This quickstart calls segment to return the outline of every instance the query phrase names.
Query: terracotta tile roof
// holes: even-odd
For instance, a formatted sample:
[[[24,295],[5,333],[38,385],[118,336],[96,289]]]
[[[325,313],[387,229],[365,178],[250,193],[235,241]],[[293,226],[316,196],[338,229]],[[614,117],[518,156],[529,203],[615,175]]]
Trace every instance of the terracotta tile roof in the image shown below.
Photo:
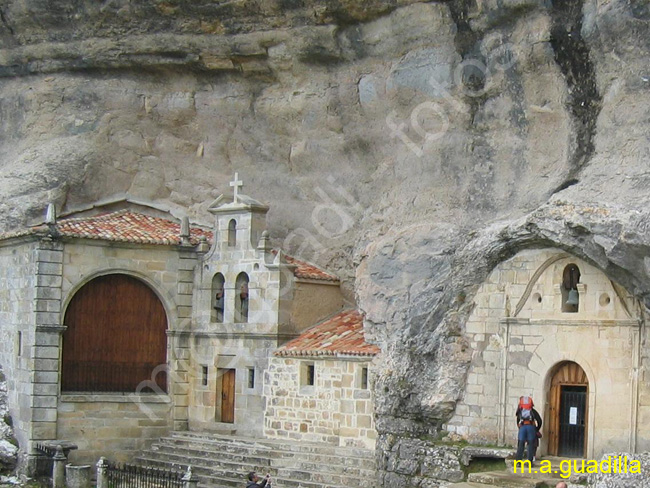
[[[357,310],[346,310],[309,329],[299,336],[278,349],[274,354],[278,356],[351,356],[373,356],[381,352],[378,347],[365,342],[363,330],[363,317]]]
[[[145,244],[172,245],[180,244],[180,223],[127,210],[113,212],[89,217],[62,219],[56,223],[56,229],[62,237],[70,237],[103,240],[118,242],[128,242]],[[196,246],[201,236],[211,241],[212,233],[202,228],[190,227],[190,242]],[[47,230],[46,225],[40,225],[20,234],[36,234]],[[2,238],[15,237],[6,235]]]
[[[155,217],[129,210],[118,211],[89,217],[71,218],[62,218],[56,222],[56,228],[61,236],[122,242],[163,245],[176,245],[180,243],[180,223],[159,217]],[[339,278],[310,263],[300,260],[283,253],[283,257],[287,264],[297,266],[293,274],[298,278],[334,282],[338,282]],[[29,229],[0,234],[0,240],[44,233],[48,231],[47,226],[43,224]],[[211,231],[204,228],[191,226],[190,239],[191,244],[196,245],[202,235],[211,245],[213,236]]]
[[[335,275],[331,274],[312,264],[298,259],[286,254],[282,254],[288,264],[297,266],[294,275],[298,278],[316,280],[338,282],[339,278]]]

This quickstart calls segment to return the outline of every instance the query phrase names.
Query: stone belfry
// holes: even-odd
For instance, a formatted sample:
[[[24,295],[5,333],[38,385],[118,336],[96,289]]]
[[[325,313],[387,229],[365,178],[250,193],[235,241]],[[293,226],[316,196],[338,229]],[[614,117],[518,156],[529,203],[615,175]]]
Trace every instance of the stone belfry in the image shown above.
[[[281,254],[271,252],[265,220],[269,207],[241,193],[242,183],[235,172],[232,195],[222,195],[211,204],[209,211],[215,216],[212,246],[200,246],[195,278],[192,327],[194,386],[189,402],[190,428],[205,428],[250,435],[261,435],[263,422],[262,380],[269,356],[286,338],[286,327],[291,321],[291,305],[293,298],[293,273],[296,268],[282,261]]]
[[[233,187],[232,202],[229,196],[221,195],[212,203],[208,210],[215,215],[215,251],[220,252],[246,251],[257,248],[258,244],[266,225],[266,217],[269,207],[238,191],[243,186],[243,182],[237,178],[239,173],[235,173],[234,179],[229,185]]]
[[[230,324],[254,324],[265,329],[270,326],[277,333],[277,326],[284,320],[281,316],[281,301],[289,298],[281,295],[291,294],[288,286],[281,290],[281,270],[287,270],[291,277],[292,267],[287,264],[281,264],[279,255],[271,253],[266,225],[266,217],[269,207],[239,191],[243,184],[236,172],[234,179],[230,184],[233,188],[232,196],[221,195],[211,205],[208,210],[215,216],[213,244],[209,251],[203,256],[197,297],[200,301],[194,305],[196,323],[201,328],[215,323]]]

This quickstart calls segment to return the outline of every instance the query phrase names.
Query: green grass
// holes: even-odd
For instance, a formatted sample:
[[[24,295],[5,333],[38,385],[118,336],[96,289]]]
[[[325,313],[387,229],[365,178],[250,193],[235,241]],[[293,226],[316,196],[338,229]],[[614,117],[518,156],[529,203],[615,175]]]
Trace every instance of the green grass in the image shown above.
[[[474,473],[484,472],[491,471],[502,471],[506,469],[506,464],[504,459],[491,458],[483,457],[476,457],[471,460],[468,466],[463,468],[466,479],[469,474]]]

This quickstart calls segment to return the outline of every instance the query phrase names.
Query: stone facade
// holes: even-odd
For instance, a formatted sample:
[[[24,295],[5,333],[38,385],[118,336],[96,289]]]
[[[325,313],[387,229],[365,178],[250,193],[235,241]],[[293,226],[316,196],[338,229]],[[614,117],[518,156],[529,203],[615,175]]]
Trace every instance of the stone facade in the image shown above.
[[[34,421],[31,405],[41,408],[49,402],[35,397],[33,384],[30,380],[32,364],[52,363],[53,369],[58,372],[57,361],[37,360],[31,356],[36,339],[36,315],[33,304],[36,294],[42,294],[41,287],[37,288],[36,258],[39,253],[39,245],[35,241],[23,242],[17,241],[7,245],[0,246],[0,294],[1,298],[0,320],[2,324],[0,331],[0,358],[7,381],[7,395],[16,438],[20,445],[25,445],[30,438]],[[55,298],[60,297],[60,291],[53,290],[50,295]],[[49,405],[55,407],[56,403]]]
[[[362,384],[364,373],[367,380],[371,364],[368,359],[338,358],[294,358],[274,357],[270,362],[265,381],[264,392],[267,401],[264,433],[266,437],[291,440],[301,440],[347,446],[374,448],[377,435],[374,424],[372,393],[369,383]],[[313,385],[305,385],[305,369],[308,365],[314,367],[314,378]]]
[[[92,462],[102,455],[125,461],[149,442],[172,430],[211,430],[258,437],[264,434],[264,374],[274,350],[315,322],[341,309],[343,301],[337,278],[272,250],[264,230],[267,207],[241,194],[229,202],[220,197],[211,208],[216,218],[212,234],[204,230],[201,239],[168,220],[156,220],[161,229],[150,229],[151,235],[142,237],[140,229],[129,227],[134,219],[141,219],[145,229],[149,218],[161,218],[161,209],[151,208],[149,217],[139,214],[120,215],[107,225],[93,219],[102,208],[87,209],[66,220],[7,236],[0,240],[0,313],[1,327],[0,361],[8,378],[9,404],[26,471],[32,470],[35,442],[62,439],[79,445],[70,455],[73,462]],[[97,278],[114,274],[127,275],[145,284],[162,304],[166,318],[166,359],[152,370],[151,378],[142,381],[133,392],[61,391],[62,351],[65,346],[66,310],[77,293]],[[338,420],[345,429],[370,429],[369,392],[353,393],[344,378],[337,383],[343,389],[339,401],[361,402],[363,411],[359,426],[345,416]],[[224,419],[224,374],[233,374],[232,418]],[[163,370],[167,375],[166,391],[156,385],[155,379]],[[177,234],[167,234],[171,225]],[[346,376],[337,369],[334,375]]]
[[[474,352],[464,394],[446,428],[472,442],[485,443],[515,444],[516,438],[515,411],[519,395],[532,394],[537,409],[545,420],[544,434],[548,434],[551,421],[549,390],[553,374],[559,364],[566,361],[575,362],[583,369],[588,380],[586,431],[586,456],[593,457],[611,451],[647,448],[648,429],[641,416],[647,411],[646,387],[640,379],[648,356],[640,346],[646,340],[644,323],[635,302],[629,294],[592,265],[556,250],[532,250],[523,252],[496,267],[476,295],[475,308],[466,325],[465,334]],[[562,293],[563,272],[569,264],[577,265],[581,274],[577,289],[580,301],[575,312],[562,311],[567,298]],[[540,447],[543,454],[547,449],[548,435],[544,435]]]
[[[211,249],[200,256],[194,283],[196,292],[193,310],[192,330],[188,331],[193,347],[191,358],[192,384],[189,404],[190,428],[223,431],[240,435],[263,436],[265,402],[262,383],[269,359],[275,349],[310,325],[342,307],[343,301],[337,282],[317,282],[298,278],[294,276],[295,267],[284,262],[282,255],[274,253],[268,245],[268,238],[264,231],[264,217],[268,208],[241,194],[236,200],[229,204],[218,199],[210,210],[215,216],[215,238]],[[235,390],[234,421],[222,422],[223,413],[221,384],[224,373],[229,370],[235,371]],[[248,296],[247,317],[244,321],[238,315],[238,295],[241,291],[237,286],[237,280],[242,274],[246,275]],[[223,289],[223,316],[218,318],[213,307],[217,286]],[[217,276],[222,277],[223,282],[215,280]]]

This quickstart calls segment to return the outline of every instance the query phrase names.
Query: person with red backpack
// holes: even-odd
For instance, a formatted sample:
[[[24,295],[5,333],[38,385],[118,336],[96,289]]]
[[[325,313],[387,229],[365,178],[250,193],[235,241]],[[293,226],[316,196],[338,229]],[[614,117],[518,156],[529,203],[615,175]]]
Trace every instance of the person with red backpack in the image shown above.
[[[524,449],[527,443],[527,457],[531,464],[533,463],[538,442],[538,434],[542,426],[542,419],[538,412],[534,409],[534,404],[531,396],[520,396],[519,403],[516,412],[516,416],[517,424],[519,429],[518,434],[518,439],[516,459],[520,461],[523,457]]]

